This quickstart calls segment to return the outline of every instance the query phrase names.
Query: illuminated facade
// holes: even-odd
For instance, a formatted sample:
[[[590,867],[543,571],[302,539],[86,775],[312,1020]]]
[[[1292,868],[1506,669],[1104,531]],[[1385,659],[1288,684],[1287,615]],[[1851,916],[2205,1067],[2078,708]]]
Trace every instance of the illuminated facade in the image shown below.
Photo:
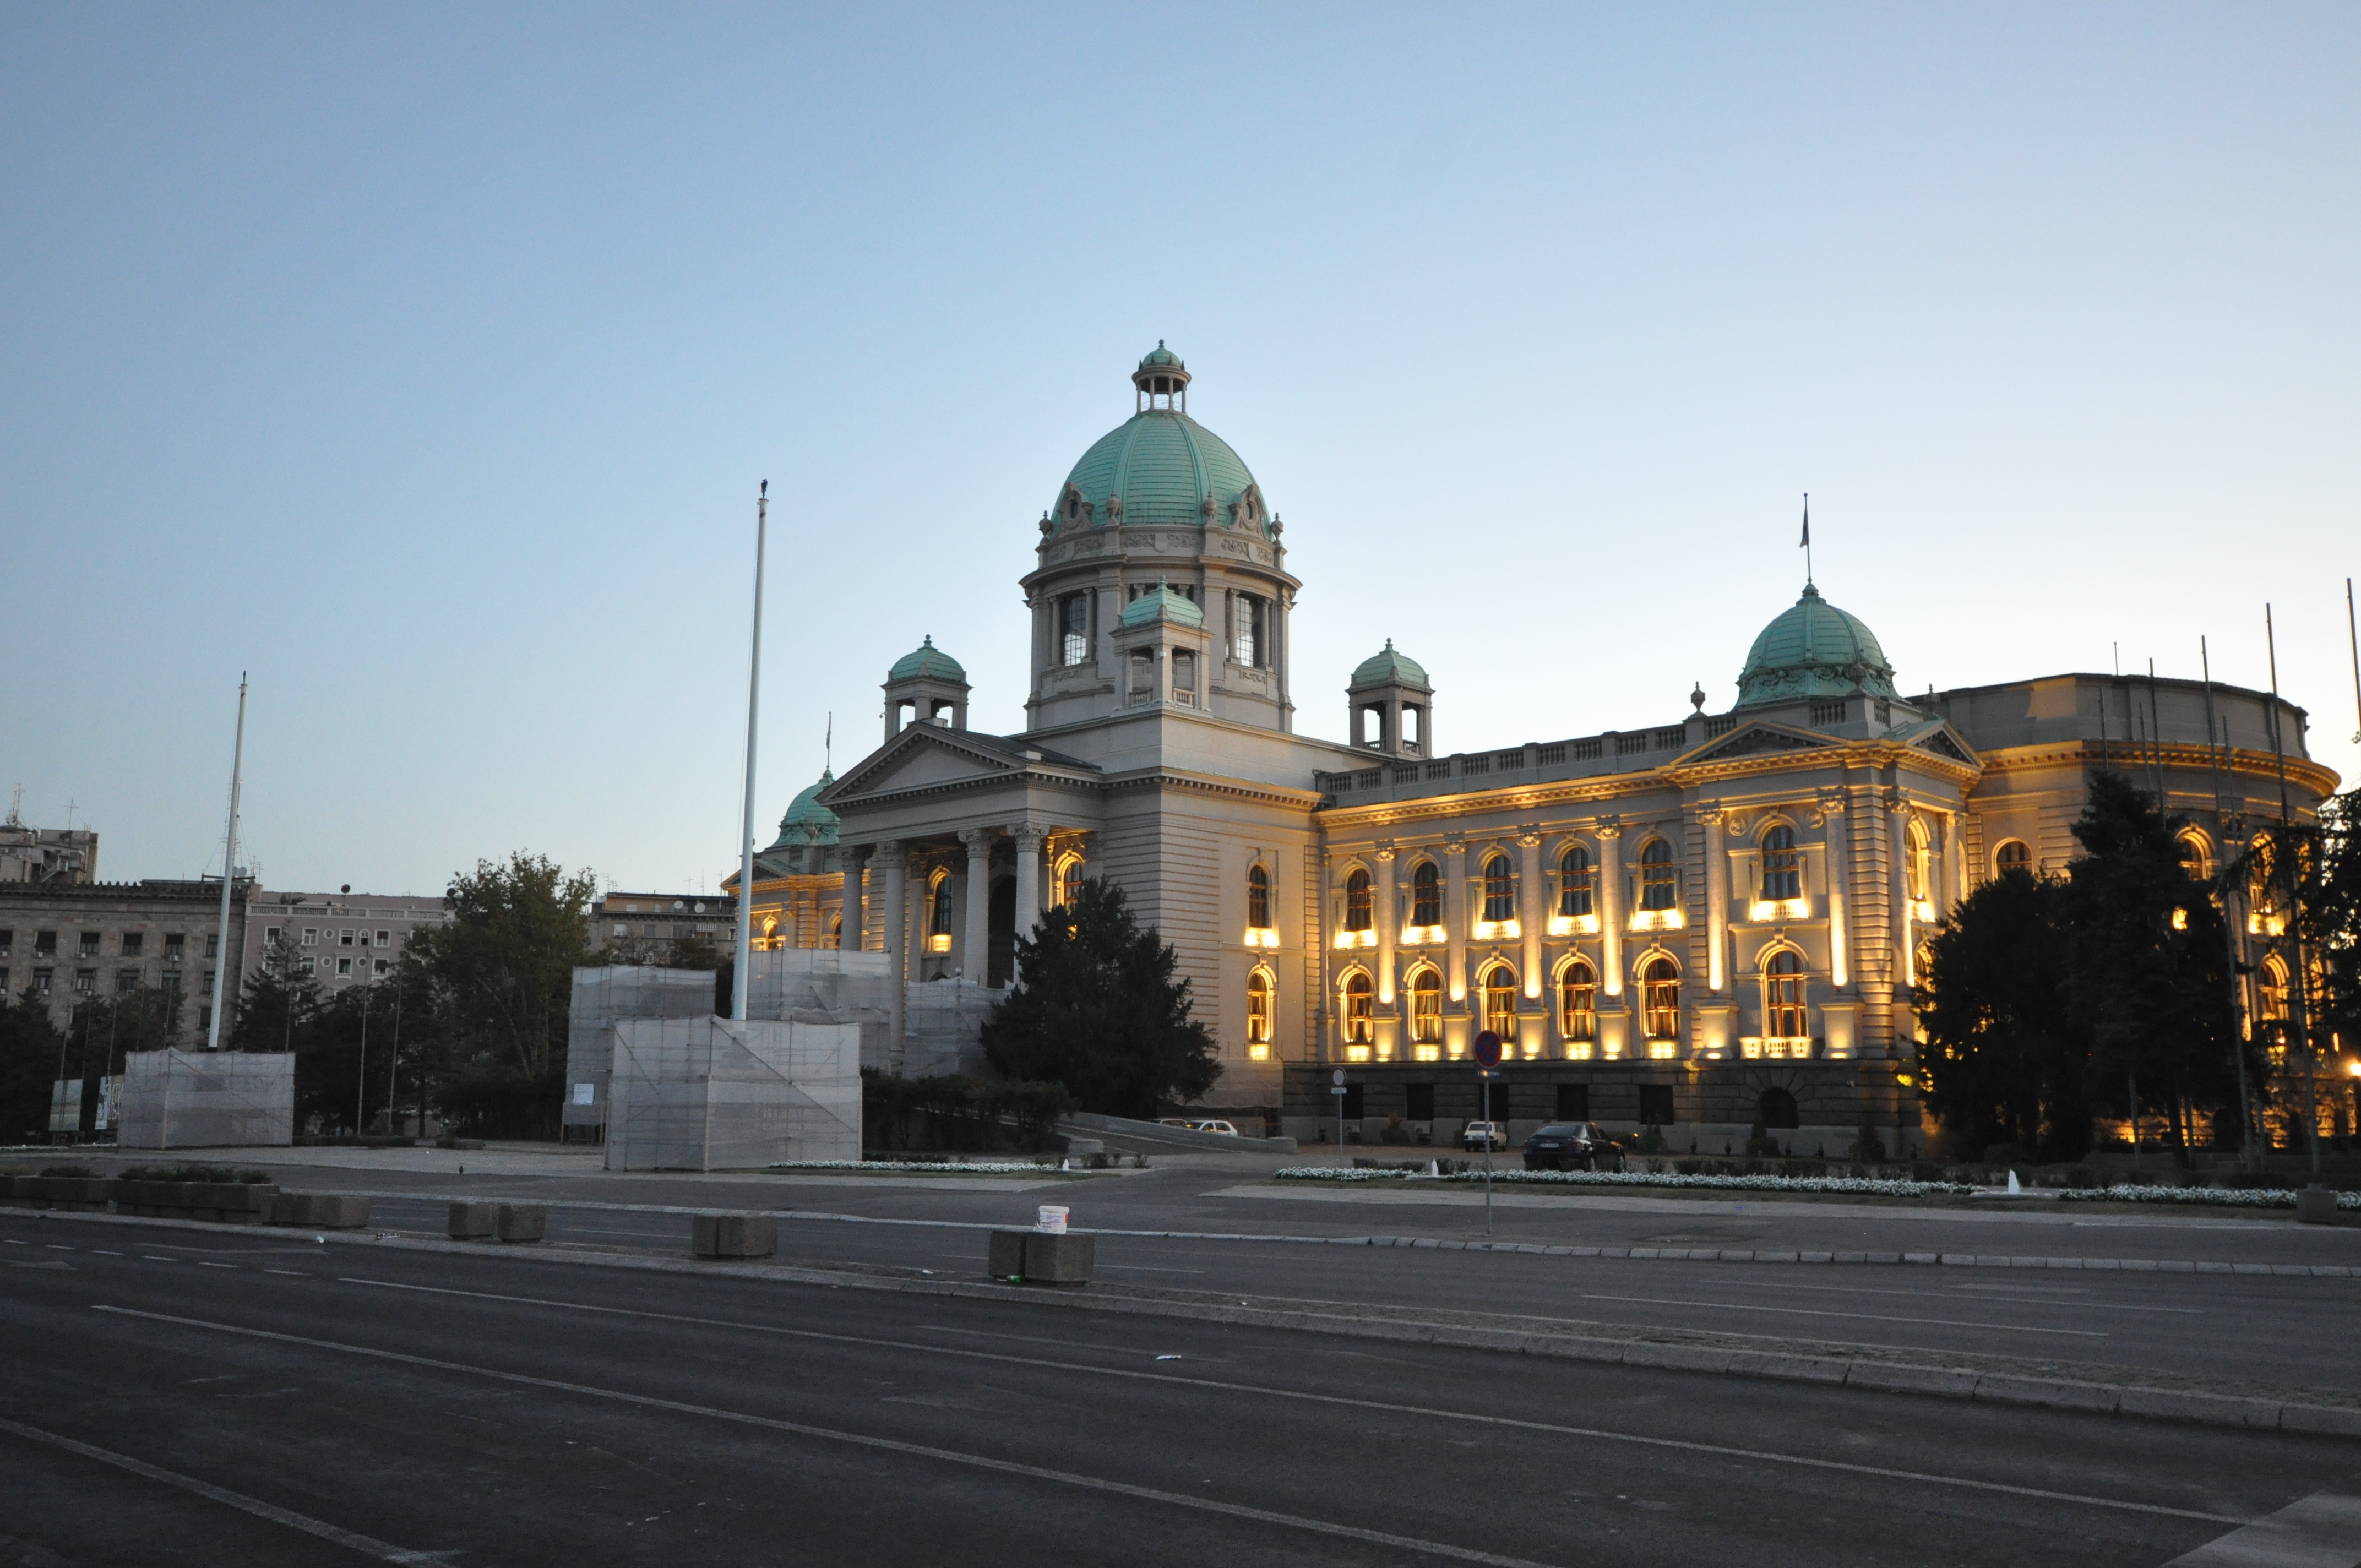
[[[1511,1128],[1562,1115],[1667,1127],[1667,1143],[1717,1152],[1758,1119],[1835,1155],[1867,1124],[1916,1146],[1909,992],[1921,944],[1965,893],[2006,864],[2063,866],[2088,770],[2104,761],[2149,780],[2198,825],[2207,857],[2278,801],[2271,699],[2231,687],[2074,674],[1905,697],[1876,637],[1810,587],[1755,640],[1730,709],[1712,714],[1700,689],[1684,716],[1627,730],[1489,750],[1438,752],[1428,672],[1389,642],[1348,676],[1345,743],[1296,736],[1288,634],[1295,594],[1279,521],[1237,454],[1187,414],[1187,368],[1160,345],[1135,371],[1135,415],[1085,452],[1042,517],[1027,592],[1032,672],[1026,731],[1007,738],[970,731],[961,667],[928,640],[888,674],[882,747],[804,795],[760,866],[757,933],[786,946],[839,942],[895,954],[911,987],[988,996],[1009,982],[1013,936],[1081,875],[1111,875],[1175,949],[1225,1066],[1207,1104],[1334,1137],[1329,1068],[1347,1067],[1346,1118],[1374,1130],[1391,1114],[1444,1143],[1475,1110],[1471,1041],[1488,1026],[1509,1042]],[[2276,713],[2298,808],[2308,813],[2335,780],[2304,756],[2302,710],[2282,703]]]

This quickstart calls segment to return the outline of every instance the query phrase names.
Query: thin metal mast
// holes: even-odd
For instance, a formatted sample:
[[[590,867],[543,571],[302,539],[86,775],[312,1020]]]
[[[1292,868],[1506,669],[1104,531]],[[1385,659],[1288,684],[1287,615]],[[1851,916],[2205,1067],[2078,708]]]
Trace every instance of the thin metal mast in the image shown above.
[[[241,673],[225,858],[225,872],[219,914],[212,1000],[206,1050],[214,1052],[220,1048],[221,1020],[225,986],[225,969],[229,948],[229,921],[234,881],[242,768],[243,724],[247,703],[247,685],[246,673]]]
[[[741,1021],[748,1017],[754,872],[754,818],[756,779],[756,750],[762,637],[763,595],[767,531],[767,480],[763,480],[758,497],[758,532],[754,583],[743,804],[738,930],[733,978],[732,1015]]]
[[[2272,856],[2283,876],[2288,903],[2283,917],[2292,960],[2288,986],[2290,1012],[2297,1049],[2304,1062],[2306,1130],[2312,1172],[2316,1176],[2321,1168],[2317,1113],[2317,1069],[2309,1035],[2307,974],[2303,958],[2301,897],[2290,839],[2291,820],[2287,782],[2280,703],[2276,671],[2275,630],[2270,604],[2266,603],[2267,632],[2271,684],[2271,730],[2278,773],[2280,824]]]

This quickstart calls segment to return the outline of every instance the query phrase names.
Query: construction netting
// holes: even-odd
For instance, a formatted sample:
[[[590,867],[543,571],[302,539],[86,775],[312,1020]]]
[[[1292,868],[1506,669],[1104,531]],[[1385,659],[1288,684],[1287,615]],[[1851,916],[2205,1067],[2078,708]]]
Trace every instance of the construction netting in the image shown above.
[[[626,1017],[614,1020],[606,1141],[606,1168],[620,1170],[703,1170],[758,1168],[785,1160],[861,1159],[860,1027],[851,1024],[727,1020],[708,1015],[697,1018]]]
[[[295,1057],[289,1053],[199,1052],[167,1049],[126,1054],[117,1130],[118,1146],[125,1148],[170,1149],[292,1145]]]
[[[566,1099],[562,1119],[567,1139],[595,1142],[608,1119],[609,1079],[614,1057],[614,1025],[622,1018],[686,1018],[710,1015],[715,1010],[716,976],[710,971],[631,966],[575,969],[571,992]]]

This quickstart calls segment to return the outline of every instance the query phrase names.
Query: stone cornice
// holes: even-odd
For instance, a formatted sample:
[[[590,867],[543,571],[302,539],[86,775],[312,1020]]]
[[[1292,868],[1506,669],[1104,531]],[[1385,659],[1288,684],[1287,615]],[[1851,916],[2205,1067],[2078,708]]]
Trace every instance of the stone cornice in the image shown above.
[[[1983,753],[1986,773],[2018,772],[2063,764],[2088,766],[2103,762],[2130,773],[2158,759],[2167,770],[2211,771],[2218,761],[2227,773],[2265,779],[2275,789],[2279,764],[2274,753],[2235,749],[2215,750],[2193,743],[2168,742],[2159,746],[2136,740],[2103,742],[2082,740],[1993,750]],[[2334,793],[2341,778],[2334,771],[2308,759],[2288,757],[2286,766],[2290,785],[2310,791],[2323,799]]]

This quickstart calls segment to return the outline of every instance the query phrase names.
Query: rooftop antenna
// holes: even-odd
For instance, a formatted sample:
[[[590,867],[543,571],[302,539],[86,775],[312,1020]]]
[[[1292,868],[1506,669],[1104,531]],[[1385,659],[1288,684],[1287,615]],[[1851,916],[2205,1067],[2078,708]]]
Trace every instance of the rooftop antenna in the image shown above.
[[[824,773],[832,773],[832,710],[829,710],[827,720],[827,725],[824,736]]]
[[[1808,508],[1808,492],[1804,492],[1802,532],[1799,546],[1806,554],[1806,588],[1813,587],[1813,574],[1810,549],[1811,543],[1810,539]]]
[[[206,1050],[219,1051],[228,946],[229,919],[234,880],[242,767],[243,726],[248,688],[246,673],[242,671],[234,745],[233,773],[230,790],[223,883]]]
[[[22,827],[21,816],[21,804],[25,788],[20,782],[14,786],[11,804],[5,826],[12,828],[18,828]]]
[[[2349,576],[2346,582],[2348,611],[2348,640],[2354,669],[2356,707],[2356,718],[2361,718],[2361,629],[2356,629],[2353,579]],[[2354,739],[2356,745],[2361,745],[2361,729],[2357,729]]]
[[[767,479],[763,480],[758,494],[757,558],[755,563],[743,804],[741,828],[738,929],[733,979],[732,1016],[742,1022],[748,1017],[753,883],[753,844],[763,575],[767,532]]]

